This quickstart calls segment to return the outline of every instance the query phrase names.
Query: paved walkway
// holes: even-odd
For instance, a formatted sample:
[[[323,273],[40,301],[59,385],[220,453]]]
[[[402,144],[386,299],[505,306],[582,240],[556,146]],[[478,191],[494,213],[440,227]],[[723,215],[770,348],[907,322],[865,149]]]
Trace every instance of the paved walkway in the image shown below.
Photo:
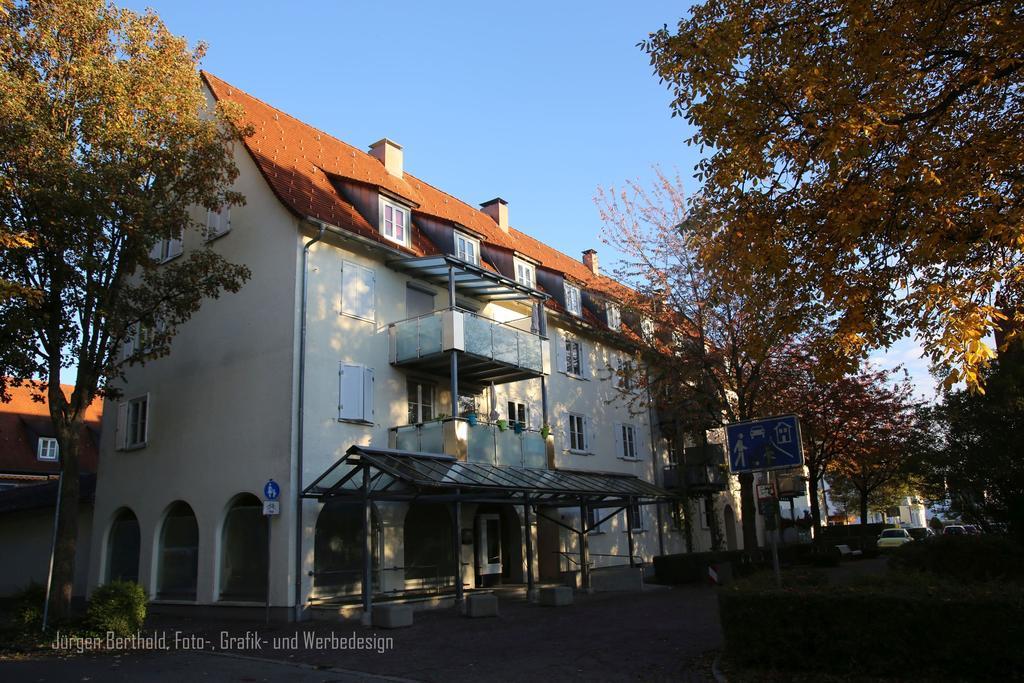
[[[208,650],[223,654],[221,631],[241,640],[229,644],[227,651],[246,656],[242,659],[178,650],[171,651],[42,659],[0,664],[0,678],[6,681],[123,680],[169,681],[220,680],[352,681],[365,679],[365,674],[423,681],[638,680],[707,681],[707,658],[701,655],[722,645],[715,590],[702,586],[681,586],[634,593],[610,593],[579,597],[573,606],[550,608],[506,598],[501,602],[499,618],[467,619],[450,609],[416,612],[414,626],[389,632],[346,622],[263,625],[236,621],[213,624],[178,618],[164,623],[155,620],[149,628],[197,634]],[[335,638],[336,647],[308,647],[309,637]],[[350,650],[353,635],[364,638],[371,649]],[[288,667],[272,661],[302,665]],[[253,633],[261,646],[254,648]]]

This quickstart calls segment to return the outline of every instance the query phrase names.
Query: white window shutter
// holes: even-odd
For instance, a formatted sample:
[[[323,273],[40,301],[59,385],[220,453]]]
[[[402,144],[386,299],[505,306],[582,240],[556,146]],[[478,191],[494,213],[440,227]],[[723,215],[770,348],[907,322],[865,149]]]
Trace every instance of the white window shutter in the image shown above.
[[[570,429],[571,415],[566,414],[562,422],[563,430],[563,436],[564,450],[569,450],[572,446]]]
[[[563,373],[567,373],[567,369],[566,348],[567,338],[561,336],[556,344],[557,367],[559,371]]]
[[[370,422],[374,422],[374,370],[371,368],[364,368],[362,380],[362,418]]]
[[[623,442],[623,425],[620,423],[614,423],[615,447],[615,452],[617,456],[624,456],[625,452]]]
[[[364,399],[363,388],[363,366],[341,363],[339,370],[339,419],[358,420],[363,419],[363,403]]]
[[[591,436],[590,417],[583,417],[583,426],[584,446],[583,450],[590,451],[591,447]]]
[[[580,373],[583,378],[589,378],[590,374],[589,372],[588,351],[585,343],[581,340],[579,343],[579,355]]]
[[[141,434],[143,444],[148,444],[148,433],[152,415],[152,404],[149,393],[147,393],[144,398],[145,414],[145,418],[143,423],[142,436]]]
[[[375,320],[375,274],[372,270],[350,261],[343,261],[342,274],[342,313],[366,320],[371,321]]]
[[[179,232],[176,237],[171,237],[168,252],[168,258],[172,258],[181,255],[183,251],[183,236],[181,232]]]
[[[161,261],[162,249],[165,240],[157,240],[152,247],[149,253],[150,259],[157,261]]]
[[[134,324],[128,328],[125,340],[122,345],[122,360],[127,359],[134,354],[135,348],[136,326]]]
[[[119,402],[117,406],[115,434],[115,449],[120,450],[125,449],[127,444],[127,428],[128,406],[128,402]]]

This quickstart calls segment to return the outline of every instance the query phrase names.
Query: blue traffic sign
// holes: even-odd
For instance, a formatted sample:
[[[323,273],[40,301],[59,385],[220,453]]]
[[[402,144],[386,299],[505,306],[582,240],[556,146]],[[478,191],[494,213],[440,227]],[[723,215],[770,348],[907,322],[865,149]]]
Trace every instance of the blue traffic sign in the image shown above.
[[[266,500],[273,501],[278,499],[280,494],[280,487],[272,478],[265,484],[264,491],[264,496]]]
[[[798,417],[794,415],[786,415],[735,423],[726,425],[726,431],[730,471],[736,473],[792,468],[803,464],[802,444]]]

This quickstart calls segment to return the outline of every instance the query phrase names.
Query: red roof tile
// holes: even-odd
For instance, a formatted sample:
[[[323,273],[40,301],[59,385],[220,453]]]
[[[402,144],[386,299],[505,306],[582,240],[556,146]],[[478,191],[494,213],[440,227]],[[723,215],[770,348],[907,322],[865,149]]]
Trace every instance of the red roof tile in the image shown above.
[[[616,299],[625,300],[635,293],[610,277],[593,274],[585,264],[514,228],[505,233],[489,215],[408,173],[399,178],[387,172],[379,160],[273,107],[204,71],[203,76],[215,98],[238,103],[245,111],[244,120],[256,132],[244,142],[273,190],[287,207],[301,217],[311,216],[393,247],[330,183],[331,176],[379,187],[406,199],[414,205],[413,218],[420,213],[461,225],[482,236],[485,242],[504,249],[517,252],[538,262],[544,267],[561,273],[584,288]],[[427,238],[414,228],[412,253],[422,255],[438,251]]]

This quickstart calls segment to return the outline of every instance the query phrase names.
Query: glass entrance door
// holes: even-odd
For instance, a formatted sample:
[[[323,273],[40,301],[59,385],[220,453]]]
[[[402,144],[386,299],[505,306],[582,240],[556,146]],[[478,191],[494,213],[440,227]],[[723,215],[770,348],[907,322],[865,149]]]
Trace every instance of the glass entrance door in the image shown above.
[[[498,514],[483,514],[477,518],[477,537],[476,541],[477,563],[480,575],[502,574],[501,529],[500,518]]]

